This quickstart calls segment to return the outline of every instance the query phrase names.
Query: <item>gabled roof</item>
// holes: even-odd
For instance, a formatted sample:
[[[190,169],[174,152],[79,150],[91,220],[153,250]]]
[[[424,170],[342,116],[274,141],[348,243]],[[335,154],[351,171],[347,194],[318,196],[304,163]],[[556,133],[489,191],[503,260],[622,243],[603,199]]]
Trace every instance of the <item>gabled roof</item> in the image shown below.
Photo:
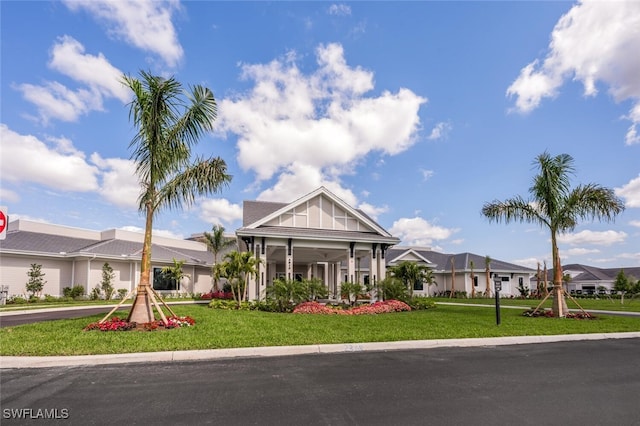
[[[640,279],[640,267],[601,268],[580,264],[570,264],[561,266],[564,274],[570,274],[572,281],[582,282],[595,281],[593,282],[608,281],[615,281],[616,277],[622,269],[627,277],[632,277],[637,280]],[[547,280],[553,280],[553,269],[547,270]]]
[[[339,239],[350,239],[359,235],[364,239],[369,239],[373,236],[387,240],[389,244],[396,244],[400,241],[393,236],[369,216],[360,210],[354,208],[324,187],[319,188],[290,203],[265,202],[257,201],[244,201],[243,206],[243,226],[236,231],[238,235],[276,235],[284,233],[290,234],[294,233],[300,236],[318,236],[323,235],[328,238],[335,237]],[[304,205],[309,201],[320,196],[325,197],[337,205],[351,216],[373,231],[369,232],[346,230],[334,230],[323,228],[297,228],[282,226],[275,226],[268,224],[273,220],[284,214]]]
[[[424,259],[433,270],[450,271],[452,259],[455,270],[460,271],[465,271],[471,269],[470,265],[472,261],[474,265],[474,271],[485,271],[485,256],[481,256],[473,253],[447,254],[437,252],[427,248],[412,247],[406,246],[395,246],[387,250],[387,258],[389,263],[393,263],[395,258],[401,262],[407,253],[414,253]],[[491,259],[490,270],[494,272],[507,272],[534,273],[533,269],[507,262],[495,259]]]
[[[409,248],[409,250],[399,250],[389,249],[387,252],[387,260],[388,264],[399,263],[406,260],[412,261],[419,260],[434,267],[437,266],[429,260],[424,257],[423,254],[412,248]],[[390,257],[390,255],[394,256],[396,257]]]

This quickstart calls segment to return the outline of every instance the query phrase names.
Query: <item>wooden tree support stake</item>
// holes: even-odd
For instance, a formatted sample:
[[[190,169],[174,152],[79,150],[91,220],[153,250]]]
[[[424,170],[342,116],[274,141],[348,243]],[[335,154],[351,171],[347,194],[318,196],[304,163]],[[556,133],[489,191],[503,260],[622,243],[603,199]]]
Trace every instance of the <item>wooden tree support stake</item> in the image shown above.
[[[127,299],[131,296],[134,291],[134,289],[133,289],[128,292],[128,293],[108,314],[97,323],[101,324],[104,323],[110,316],[122,306]]]

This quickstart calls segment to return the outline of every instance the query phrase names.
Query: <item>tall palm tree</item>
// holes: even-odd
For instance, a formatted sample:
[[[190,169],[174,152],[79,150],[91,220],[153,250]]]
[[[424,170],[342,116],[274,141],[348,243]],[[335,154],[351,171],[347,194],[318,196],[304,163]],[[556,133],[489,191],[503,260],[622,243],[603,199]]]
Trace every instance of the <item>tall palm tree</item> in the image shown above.
[[[616,215],[624,211],[624,203],[614,195],[614,191],[593,183],[570,188],[570,176],[574,173],[573,158],[567,154],[553,156],[545,152],[536,158],[534,163],[539,169],[539,173],[534,177],[533,184],[529,190],[531,198],[526,200],[519,196],[503,201],[494,201],[483,206],[482,213],[491,221],[510,223],[514,221],[521,222],[536,223],[549,230],[551,238],[554,279],[554,294],[553,311],[555,316],[564,317],[567,311],[565,300],[562,293],[562,270],[557,241],[558,234],[571,231],[575,228],[580,219],[596,219],[607,221],[613,221]]]
[[[490,267],[492,260],[490,256],[486,255],[484,260],[485,264],[485,279],[486,283],[485,294],[486,297],[491,297],[491,289],[490,282],[491,274]]]
[[[218,263],[218,254],[225,249],[235,244],[235,240],[224,237],[225,228],[221,225],[212,225],[212,233],[204,232],[204,239],[208,249],[214,255],[214,265],[212,269],[214,281],[213,291],[218,291],[219,275],[215,273],[215,268]]]
[[[136,165],[136,171],[141,187],[139,209],[146,217],[140,276],[135,299],[128,317],[129,321],[141,323],[154,321],[151,301],[154,296],[150,283],[152,236],[153,221],[156,214],[164,208],[177,209],[184,204],[191,205],[198,196],[217,192],[232,179],[227,173],[226,163],[219,157],[192,159],[191,149],[205,133],[212,130],[217,111],[216,101],[211,91],[199,85],[193,86],[188,93],[184,93],[182,85],[173,78],[164,78],[142,71],[139,79],[124,75],[123,82],[133,93],[129,115],[137,131],[129,146],[133,148],[132,159]]]

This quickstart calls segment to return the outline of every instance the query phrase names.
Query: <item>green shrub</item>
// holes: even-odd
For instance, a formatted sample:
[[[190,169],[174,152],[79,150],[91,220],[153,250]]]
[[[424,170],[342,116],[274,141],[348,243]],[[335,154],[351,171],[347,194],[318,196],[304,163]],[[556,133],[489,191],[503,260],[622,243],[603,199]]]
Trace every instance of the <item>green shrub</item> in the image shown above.
[[[266,298],[274,303],[278,312],[291,312],[296,305],[304,301],[306,301],[309,296],[308,291],[308,287],[301,281],[286,279],[276,279],[271,286],[267,287],[266,292]]]
[[[91,292],[89,296],[90,300],[96,300],[100,299],[100,297],[101,291],[99,287],[94,287]]]
[[[436,307],[436,304],[431,298],[423,296],[414,296],[408,300],[407,303],[413,310],[421,310],[432,309]]]
[[[274,300],[264,300],[262,301],[253,301],[251,305],[251,310],[257,310],[267,312],[282,312],[278,303]]]
[[[303,280],[303,283],[306,287],[306,301],[315,301],[319,299],[327,298],[329,293],[328,289],[322,282],[319,278],[314,278],[307,280]]]
[[[128,290],[123,288],[119,288],[117,291],[118,296],[117,296],[120,300],[124,299],[128,292]]]
[[[409,291],[403,281],[396,277],[391,276],[386,278],[380,282],[379,286],[382,294],[383,300],[398,300],[406,302],[410,299]]]
[[[357,300],[358,296],[362,294],[365,288],[359,283],[355,282],[343,282],[340,287],[341,297],[347,300],[350,304],[355,305]]]
[[[8,297],[7,304],[25,304],[27,303],[27,299],[23,298],[25,297],[18,296],[14,296],[9,298]]]
[[[208,304],[209,308],[217,309],[230,310],[236,310],[237,308],[237,304],[234,300],[214,299]]]
[[[75,299],[80,297],[84,295],[85,293],[84,286],[78,284],[72,287],[67,287],[63,288],[63,296],[67,298]]]
[[[60,298],[46,294],[45,293],[44,300],[46,302],[59,302],[61,301]]]

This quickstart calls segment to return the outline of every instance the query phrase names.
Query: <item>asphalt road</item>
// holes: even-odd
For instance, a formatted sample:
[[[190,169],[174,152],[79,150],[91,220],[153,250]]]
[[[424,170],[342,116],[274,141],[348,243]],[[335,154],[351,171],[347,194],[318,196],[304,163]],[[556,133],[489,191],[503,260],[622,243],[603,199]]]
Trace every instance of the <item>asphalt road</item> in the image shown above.
[[[19,325],[52,320],[72,318],[78,318],[101,313],[107,314],[114,306],[103,306],[101,307],[76,309],[58,309],[54,310],[40,309],[33,309],[27,313],[17,314],[12,314],[9,312],[4,313],[0,318],[0,327],[9,327]],[[128,310],[131,306],[123,306],[121,310]]]
[[[2,425],[39,424],[36,420],[15,420],[17,413],[30,416],[57,415],[59,424],[80,425],[126,424],[131,425],[426,425],[640,425],[640,388],[640,338],[486,347],[452,348],[381,352],[362,352],[265,358],[241,358],[211,361],[155,364],[125,364],[105,366],[2,370],[0,377],[0,404],[2,408]]]

